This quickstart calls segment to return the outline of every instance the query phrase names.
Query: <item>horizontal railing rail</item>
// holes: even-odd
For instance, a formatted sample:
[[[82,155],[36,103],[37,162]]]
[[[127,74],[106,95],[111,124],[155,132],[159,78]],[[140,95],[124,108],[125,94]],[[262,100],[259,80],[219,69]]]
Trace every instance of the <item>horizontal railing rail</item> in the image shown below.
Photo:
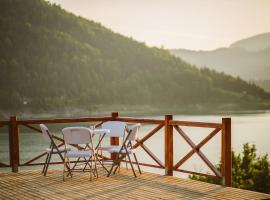
[[[91,117],[87,118],[64,118],[46,119],[39,119],[21,120],[17,120],[18,124],[42,124],[40,123],[49,124],[66,123],[73,123],[90,122],[96,122],[108,120],[112,120],[114,118],[110,117]]]
[[[114,120],[127,122],[131,123],[135,123],[154,124],[164,124],[164,120],[148,119],[139,118],[123,117],[113,117],[107,116],[109,117],[98,117],[80,118],[64,118],[46,119],[38,119],[22,120],[18,120],[17,123],[20,124],[40,124],[42,123],[47,124],[66,123],[73,123],[90,122],[94,122],[105,121]],[[6,122],[7,124],[10,122]],[[0,124],[1,126],[1,121]]]
[[[169,125],[176,126],[186,126],[193,127],[208,128],[220,128],[222,127],[222,123],[217,123],[201,122],[195,122],[185,121],[181,121],[171,120],[169,123]]]
[[[40,124],[81,123],[85,122],[90,123],[96,122],[95,126],[97,127],[107,121],[123,121],[129,123],[139,123],[149,125],[155,125],[152,129],[142,137],[136,140],[136,142],[133,146],[133,148],[141,148],[153,160],[155,164],[145,163],[141,162],[140,165],[148,167],[152,167],[161,169],[165,169],[165,175],[173,175],[173,171],[192,174],[212,177],[223,180],[224,185],[231,186],[231,123],[230,118],[223,118],[221,123],[199,122],[181,121],[173,120],[173,115],[166,115],[164,119],[150,119],[126,117],[119,117],[118,112],[113,112],[111,116],[99,117],[71,118],[39,119],[17,119],[17,117],[11,117],[9,121],[0,121],[0,127],[9,126],[9,137],[10,165],[0,163],[0,167],[11,167],[13,172],[17,172],[19,166],[23,166],[44,165],[44,162],[34,162],[46,155],[46,151],[25,162],[21,163],[20,161],[19,138],[19,126],[24,126],[36,132],[41,133],[40,129],[35,125]],[[210,161],[200,149],[210,141],[217,133],[221,133],[221,172]],[[145,143],[145,142],[149,140],[158,132],[164,127],[164,164],[159,157],[155,155]],[[189,170],[181,169],[180,168],[193,154],[197,154],[200,157],[213,173],[215,175],[206,174]],[[174,132],[179,134],[191,148],[189,152],[181,158],[178,162],[174,163],[174,141],[173,136]],[[204,139],[197,144],[194,143],[189,136],[182,128],[183,126],[192,127],[196,127],[213,129]],[[110,143],[113,145],[119,145],[119,138],[115,137],[110,139]],[[53,137],[60,142],[59,146],[63,146],[63,139],[57,136]],[[112,153],[111,158],[99,155],[102,159],[112,159],[116,156]],[[51,164],[60,164],[63,162],[54,162]],[[80,146],[76,146],[77,148],[81,148]]]

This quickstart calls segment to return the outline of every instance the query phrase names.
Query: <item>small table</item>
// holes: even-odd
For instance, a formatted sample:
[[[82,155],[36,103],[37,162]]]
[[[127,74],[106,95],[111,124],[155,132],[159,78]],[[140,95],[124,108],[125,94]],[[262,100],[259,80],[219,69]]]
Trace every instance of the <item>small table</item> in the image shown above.
[[[93,127],[90,127],[91,133],[94,135],[92,136],[97,135],[99,135],[100,136],[98,142],[98,143],[93,150],[96,152],[97,151],[100,145],[106,134],[110,133],[110,130],[108,129],[97,129]],[[97,160],[104,169],[108,172],[108,170],[100,160],[98,157],[98,154],[96,153],[96,158]]]
[[[90,128],[91,132],[93,135],[93,136],[96,135],[102,136],[101,137],[98,142],[98,143],[95,148],[94,150],[96,150],[98,146],[99,146],[106,134],[110,133],[110,130],[108,129],[94,129]]]

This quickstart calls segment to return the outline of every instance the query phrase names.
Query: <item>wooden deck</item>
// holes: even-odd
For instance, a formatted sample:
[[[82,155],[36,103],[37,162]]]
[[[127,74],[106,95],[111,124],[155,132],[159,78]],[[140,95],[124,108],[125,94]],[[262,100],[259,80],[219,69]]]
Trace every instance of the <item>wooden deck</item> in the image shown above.
[[[72,179],[67,179],[64,183],[62,180],[62,170],[51,169],[45,178],[41,173],[41,171],[33,170],[22,170],[18,173],[4,172],[0,173],[0,200],[15,199],[53,199],[57,200],[70,199],[82,200],[83,199],[187,199],[191,200],[198,199],[220,199],[224,200],[243,199],[270,199],[270,195],[249,191],[215,185],[186,179],[143,172],[143,174],[136,178],[133,177],[131,170],[121,169],[120,173],[108,178],[102,175],[97,179],[89,180],[89,174],[85,173],[75,173]]]

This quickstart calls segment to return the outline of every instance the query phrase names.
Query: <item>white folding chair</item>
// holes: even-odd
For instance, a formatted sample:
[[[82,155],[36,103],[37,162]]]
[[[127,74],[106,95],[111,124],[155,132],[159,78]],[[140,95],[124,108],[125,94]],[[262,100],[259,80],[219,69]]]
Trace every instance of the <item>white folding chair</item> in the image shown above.
[[[85,145],[79,149],[73,149],[69,151],[65,151],[64,158],[63,180],[65,180],[65,173],[68,172],[68,176],[69,174],[72,178],[72,172],[90,172],[90,180],[92,180],[92,176],[93,175],[95,170],[97,177],[96,157],[94,152],[92,138],[92,134],[90,129],[85,127],[67,127],[62,130],[63,135],[65,144],[65,147],[68,148],[67,145]],[[78,162],[80,158],[84,158],[84,167],[82,168],[77,168],[75,167],[79,166]],[[71,165],[71,158],[76,158],[77,160],[73,167]],[[93,167],[93,160],[95,165],[94,170]],[[66,166],[68,166],[67,170],[66,171]],[[87,166],[89,166],[89,169],[87,169]]]
[[[109,132],[105,134],[100,135],[100,141],[102,141],[104,137],[118,137],[123,139],[125,135],[126,131],[126,124],[125,122],[115,121],[106,121],[108,122],[105,122],[101,125],[101,129],[105,129],[109,130]],[[99,146],[96,148],[101,151],[102,162],[99,161],[101,160],[98,160],[104,169],[108,172],[109,172],[105,166],[104,167],[103,156],[103,151],[110,152],[111,149],[114,148],[119,148],[122,146],[120,145],[103,145],[102,142],[99,142]]]
[[[52,154],[58,154],[61,160],[64,162],[64,157],[63,159],[62,153],[66,151],[64,150],[70,150],[70,148],[65,149],[65,147],[58,147],[55,142],[53,138],[53,137],[52,133],[51,135],[48,129],[44,124],[40,124],[40,128],[42,132],[43,139],[47,142],[51,143],[50,144],[49,148],[46,148],[46,152],[47,154],[46,158],[42,172],[44,176],[46,176],[49,166]]]
[[[128,128],[128,133],[123,142],[123,143],[121,147],[114,147],[109,150],[110,153],[117,153],[117,157],[114,161],[112,166],[107,176],[109,177],[113,171],[114,175],[116,171],[120,166],[121,162],[125,157],[128,157],[129,163],[133,172],[134,176],[137,177],[130,157],[131,153],[133,155],[138,168],[139,173],[141,174],[141,170],[136,156],[135,151],[137,149],[133,149],[132,144],[133,141],[136,141],[137,137],[138,139],[138,134],[141,124],[138,123]]]

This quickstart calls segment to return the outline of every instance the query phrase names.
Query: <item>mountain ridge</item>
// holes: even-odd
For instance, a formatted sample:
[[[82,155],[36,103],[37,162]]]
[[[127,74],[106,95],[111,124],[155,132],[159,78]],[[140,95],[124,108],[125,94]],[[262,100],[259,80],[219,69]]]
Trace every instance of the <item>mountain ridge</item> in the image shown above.
[[[265,33],[235,42],[228,48],[220,48],[210,51],[196,51],[179,49],[175,49],[171,50],[172,54],[180,57],[188,62],[196,65],[199,67],[208,67],[212,69],[230,74],[234,76],[238,76],[248,81],[254,81],[258,80],[269,79],[270,75],[270,33]]]
[[[245,49],[245,50],[254,52],[262,50],[269,48],[270,48],[270,32],[266,32],[268,33],[263,33],[243,39],[237,41],[231,44],[229,48],[240,48]]]

